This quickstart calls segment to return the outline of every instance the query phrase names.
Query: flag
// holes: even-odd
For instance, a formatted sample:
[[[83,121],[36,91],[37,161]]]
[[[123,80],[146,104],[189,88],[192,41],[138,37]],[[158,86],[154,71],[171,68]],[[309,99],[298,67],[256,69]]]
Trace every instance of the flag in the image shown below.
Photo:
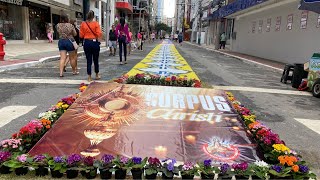
[[[300,10],[305,10],[312,11],[316,13],[320,14],[320,0],[301,0],[301,2],[298,8]]]

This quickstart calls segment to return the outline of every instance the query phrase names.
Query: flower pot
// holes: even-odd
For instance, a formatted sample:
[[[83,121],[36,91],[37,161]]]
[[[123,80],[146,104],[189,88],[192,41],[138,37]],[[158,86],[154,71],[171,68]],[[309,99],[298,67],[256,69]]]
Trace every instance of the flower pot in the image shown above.
[[[80,171],[80,173],[84,178],[86,174],[86,172],[84,171]]]
[[[100,173],[100,178],[103,179],[111,179],[112,177],[112,172],[109,171],[109,169],[99,169]]]
[[[270,179],[295,179],[291,176],[283,177],[273,176],[275,175],[270,175]]]
[[[143,170],[141,169],[132,169],[131,171],[133,179],[142,179]]]
[[[155,174],[147,175],[146,173],[145,178],[148,179],[156,179],[157,177],[157,173],[153,173]]]
[[[72,179],[77,178],[79,171],[77,170],[68,170],[66,171],[67,177],[68,179]]]
[[[230,176],[223,174],[218,174],[218,180],[224,180],[229,179],[229,180],[232,178]]]
[[[216,174],[207,174],[201,173],[201,179],[214,179],[215,175]]]
[[[28,168],[26,167],[23,167],[15,169],[15,173],[17,176],[26,175],[28,172]]]
[[[248,180],[248,178],[244,176],[240,175],[235,175],[235,178],[238,180]]]
[[[9,174],[13,171],[10,171],[10,168],[6,166],[2,165],[0,167],[0,174]]]
[[[125,179],[126,177],[126,173],[127,175],[126,170],[121,169],[117,169],[115,172],[115,179]]]
[[[173,179],[174,175],[167,177],[169,176],[166,176],[163,172],[162,174],[162,179]]]
[[[57,170],[56,171],[52,169],[50,169],[52,179],[53,178],[62,178],[63,177],[63,173],[59,173],[61,172]]]
[[[36,169],[35,170],[36,176],[44,176],[48,175],[48,169],[47,168],[43,166],[40,166]]]
[[[194,179],[194,175],[181,175],[182,179]]]
[[[88,179],[95,179],[97,175],[97,169],[96,168],[89,171],[90,172],[85,172],[85,177]]]
[[[251,179],[253,180],[257,180],[262,178],[258,178],[260,177],[253,175],[255,176],[251,176]]]

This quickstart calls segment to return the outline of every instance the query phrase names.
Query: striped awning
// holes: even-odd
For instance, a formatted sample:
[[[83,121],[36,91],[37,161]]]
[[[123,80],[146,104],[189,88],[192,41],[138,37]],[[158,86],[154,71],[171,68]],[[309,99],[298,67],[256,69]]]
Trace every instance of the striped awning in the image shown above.
[[[320,0],[301,0],[301,2],[298,9],[301,10],[305,10],[312,11],[316,13],[319,13],[320,15]]]

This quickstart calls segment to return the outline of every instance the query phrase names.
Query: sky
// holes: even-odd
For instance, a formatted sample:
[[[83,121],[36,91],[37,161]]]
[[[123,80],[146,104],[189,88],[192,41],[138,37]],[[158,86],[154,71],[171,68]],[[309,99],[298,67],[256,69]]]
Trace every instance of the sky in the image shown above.
[[[163,0],[164,2],[164,16],[171,18],[174,17],[175,9],[175,0]]]

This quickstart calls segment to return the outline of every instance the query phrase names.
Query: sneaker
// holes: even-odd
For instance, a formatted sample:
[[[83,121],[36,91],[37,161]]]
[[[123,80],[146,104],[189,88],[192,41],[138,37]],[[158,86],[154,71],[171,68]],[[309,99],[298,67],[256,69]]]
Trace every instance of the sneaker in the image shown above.
[[[122,61],[121,63],[120,61],[120,65],[123,65]]]

